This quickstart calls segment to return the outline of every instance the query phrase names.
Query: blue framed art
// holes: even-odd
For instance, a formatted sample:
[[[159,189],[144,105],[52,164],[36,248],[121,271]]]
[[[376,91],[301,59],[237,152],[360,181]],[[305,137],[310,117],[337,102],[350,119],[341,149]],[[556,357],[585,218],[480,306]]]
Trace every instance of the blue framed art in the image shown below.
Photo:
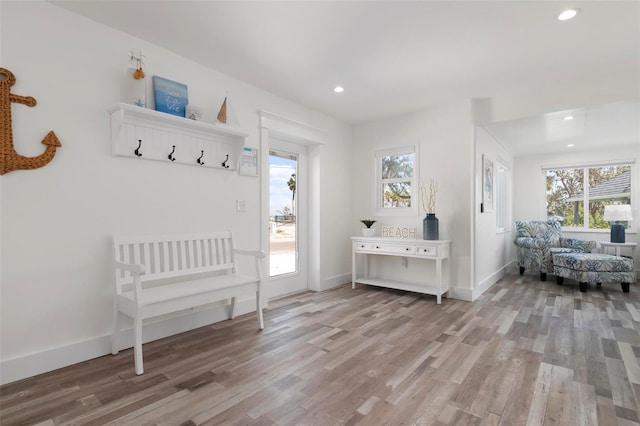
[[[185,109],[188,102],[188,93],[186,85],[157,76],[153,76],[153,83],[155,102],[155,109],[158,111],[182,117],[185,117]]]

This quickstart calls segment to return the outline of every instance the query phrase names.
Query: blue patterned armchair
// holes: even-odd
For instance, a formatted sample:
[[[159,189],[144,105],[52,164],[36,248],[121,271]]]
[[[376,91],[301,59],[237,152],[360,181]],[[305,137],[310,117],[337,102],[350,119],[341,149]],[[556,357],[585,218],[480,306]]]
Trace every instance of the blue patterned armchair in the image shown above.
[[[563,238],[561,226],[559,222],[551,220],[545,221],[515,221],[515,228],[514,243],[517,249],[517,259],[520,275],[524,274],[525,269],[539,271],[541,281],[546,281],[547,273],[553,273],[552,253],[592,252],[596,247],[598,242],[575,239]]]

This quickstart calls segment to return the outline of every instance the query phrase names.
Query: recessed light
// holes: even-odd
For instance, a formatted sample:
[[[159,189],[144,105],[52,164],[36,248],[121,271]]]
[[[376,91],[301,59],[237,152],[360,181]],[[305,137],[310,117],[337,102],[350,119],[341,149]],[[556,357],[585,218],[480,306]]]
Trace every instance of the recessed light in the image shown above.
[[[574,147],[574,144],[568,144],[567,147],[572,148],[570,147]]]
[[[574,118],[574,116],[570,115],[566,116],[564,116],[563,119],[567,121],[575,119]]]
[[[338,93],[342,93],[344,90],[345,89],[341,86],[337,86],[333,89],[334,91],[334,92]]]
[[[563,11],[558,17],[559,20],[564,21],[569,20],[575,17],[580,11],[580,9],[576,8],[572,9],[568,9]]]

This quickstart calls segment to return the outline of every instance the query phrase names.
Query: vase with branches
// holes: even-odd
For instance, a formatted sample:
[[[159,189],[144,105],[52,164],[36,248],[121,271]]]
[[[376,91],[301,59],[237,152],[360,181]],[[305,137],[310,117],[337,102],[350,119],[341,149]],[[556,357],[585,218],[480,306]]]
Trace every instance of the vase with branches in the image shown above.
[[[438,184],[436,180],[432,178],[430,181],[428,196],[424,186],[421,187],[422,205],[426,215],[423,221],[423,239],[428,240],[439,240],[439,221],[435,214],[435,206],[436,194],[438,190]]]

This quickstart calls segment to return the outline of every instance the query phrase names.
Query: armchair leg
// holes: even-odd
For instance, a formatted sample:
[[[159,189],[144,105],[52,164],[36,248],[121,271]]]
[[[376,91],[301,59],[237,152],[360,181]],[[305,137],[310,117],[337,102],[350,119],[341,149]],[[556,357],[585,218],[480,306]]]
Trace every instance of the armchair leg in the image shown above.
[[[556,280],[558,285],[563,285],[564,279],[564,277],[558,276],[557,275]]]
[[[622,282],[621,285],[622,289],[624,293],[629,293],[630,289],[630,283]]]
[[[587,290],[587,283],[585,282],[580,282],[579,284],[579,288],[581,292],[586,292]]]
[[[519,267],[519,274],[522,275],[524,274],[525,270],[525,268],[523,267]]]
[[[546,281],[547,277],[547,274],[545,272],[541,272],[540,275],[540,280],[542,281]]]

